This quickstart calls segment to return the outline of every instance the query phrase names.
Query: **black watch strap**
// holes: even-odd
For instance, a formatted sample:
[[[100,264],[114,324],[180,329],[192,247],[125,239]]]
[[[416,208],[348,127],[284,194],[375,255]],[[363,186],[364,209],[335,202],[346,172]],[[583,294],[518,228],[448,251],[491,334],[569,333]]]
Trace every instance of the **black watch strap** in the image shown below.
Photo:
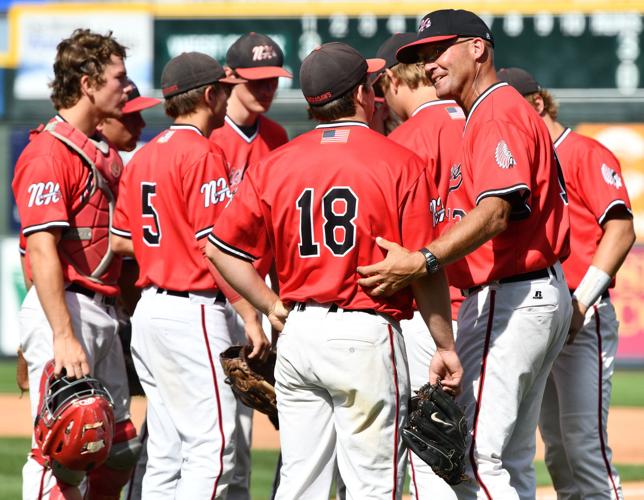
[[[440,264],[434,254],[429,251],[424,247],[419,250],[425,259],[427,272],[430,274],[437,272],[440,268]]]

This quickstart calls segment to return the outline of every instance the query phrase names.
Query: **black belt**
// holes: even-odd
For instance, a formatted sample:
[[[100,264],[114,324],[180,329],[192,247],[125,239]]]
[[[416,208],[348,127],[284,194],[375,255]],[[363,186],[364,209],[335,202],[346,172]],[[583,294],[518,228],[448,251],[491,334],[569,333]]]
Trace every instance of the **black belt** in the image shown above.
[[[557,276],[554,266],[549,266],[548,268],[510,276],[508,277],[502,278],[496,281],[501,284],[505,284],[518,282],[532,280],[547,278],[551,275]],[[478,285],[465,290],[465,296],[471,295],[481,290],[485,285]]]
[[[116,303],[116,297],[107,296],[89,289],[77,283],[73,283],[66,287],[66,291],[77,293],[84,295],[92,299],[96,297],[97,293],[105,305],[114,306]]]
[[[610,297],[609,289],[607,289],[601,294],[601,298],[604,299],[609,299]],[[575,290],[576,289],[569,289],[571,296],[574,294]]]
[[[190,294],[195,292],[171,290],[159,287],[156,292],[158,294],[165,294],[178,297],[189,298]],[[215,298],[215,302],[225,302],[226,298],[222,291],[218,291]]]
[[[372,315],[376,315],[378,313],[373,309],[346,309],[342,308],[343,311],[356,312],[362,312],[367,313]],[[303,302],[296,302],[294,308],[298,311],[302,311],[306,310],[307,303]],[[334,302],[329,308],[327,312],[334,313],[338,312],[341,308],[336,304]]]

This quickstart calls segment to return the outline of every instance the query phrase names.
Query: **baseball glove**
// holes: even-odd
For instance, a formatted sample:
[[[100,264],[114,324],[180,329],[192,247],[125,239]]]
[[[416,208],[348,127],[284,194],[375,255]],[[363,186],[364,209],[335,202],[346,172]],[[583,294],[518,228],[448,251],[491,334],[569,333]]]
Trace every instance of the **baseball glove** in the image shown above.
[[[450,396],[444,392],[440,384],[432,385],[428,383],[419,389],[411,399],[409,413],[408,423],[402,430],[402,438],[407,447],[431,467],[433,471],[451,485],[455,485],[467,478],[464,473],[465,463],[465,452],[468,429],[465,416],[462,410]]]
[[[277,413],[276,396],[274,387],[275,381],[274,372],[276,357],[275,351],[271,351],[267,360],[251,359],[246,356],[252,351],[250,346],[233,345],[219,355],[226,377],[225,382],[230,385],[237,398],[246,405],[267,415],[275,427],[279,429]]]

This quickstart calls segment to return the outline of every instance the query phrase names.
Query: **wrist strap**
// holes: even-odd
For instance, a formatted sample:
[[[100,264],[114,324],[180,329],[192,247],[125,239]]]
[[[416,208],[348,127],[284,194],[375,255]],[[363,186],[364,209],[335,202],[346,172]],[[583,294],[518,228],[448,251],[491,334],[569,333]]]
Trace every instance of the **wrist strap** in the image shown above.
[[[591,265],[573,294],[573,297],[581,304],[587,308],[594,304],[611,283],[611,276],[600,269]]]

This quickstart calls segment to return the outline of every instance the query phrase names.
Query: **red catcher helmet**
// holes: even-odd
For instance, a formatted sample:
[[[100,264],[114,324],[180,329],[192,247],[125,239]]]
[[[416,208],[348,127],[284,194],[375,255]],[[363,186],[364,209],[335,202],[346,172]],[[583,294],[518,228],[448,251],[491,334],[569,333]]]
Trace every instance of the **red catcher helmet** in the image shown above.
[[[54,363],[51,359],[45,366],[41,380],[39,413],[35,421],[35,439],[45,459],[56,462],[70,470],[87,471],[99,466],[107,459],[111,448],[114,432],[113,400],[101,382],[93,378],[70,379],[64,376],[58,378],[54,377]]]

